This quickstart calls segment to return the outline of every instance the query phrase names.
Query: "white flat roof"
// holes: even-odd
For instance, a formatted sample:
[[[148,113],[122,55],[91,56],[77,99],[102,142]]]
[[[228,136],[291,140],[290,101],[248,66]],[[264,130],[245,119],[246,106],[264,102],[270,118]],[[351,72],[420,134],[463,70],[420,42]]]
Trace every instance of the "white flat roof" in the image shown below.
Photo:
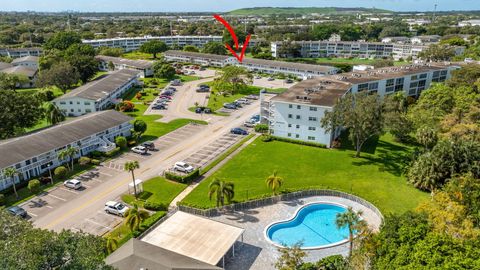
[[[243,233],[244,229],[209,219],[178,211],[165,221],[142,238],[141,240],[153,245],[181,254],[212,265],[216,265],[228,251]]]

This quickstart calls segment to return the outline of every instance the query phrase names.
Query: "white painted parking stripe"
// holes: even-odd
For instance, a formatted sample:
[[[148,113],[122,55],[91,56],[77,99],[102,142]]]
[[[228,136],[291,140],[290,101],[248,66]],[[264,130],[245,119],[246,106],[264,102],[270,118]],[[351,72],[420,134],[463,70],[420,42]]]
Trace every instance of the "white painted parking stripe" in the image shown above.
[[[90,188],[90,185],[87,185],[82,182],[82,185],[87,188]]]
[[[64,201],[68,201],[65,199],[51,194],[47,194],[47,196],[48,196]]]
[[[27,214],[34,217],[37,217],[38,215],[32,213],[27,211]]]
[[[48,205],[46,205],[44,206],[50,209],[53,209],[53,207]]]
[[[99,171],[100,174],[105,175],[110,177],[114,176],[113,175],[103,172]]]
[[[109,230],[111,230],[111,228],[102,224],[99,223],[88,218],[86,220],[92,223],[105,228]]]
[[[68,189],[64,188],[59,188],[62,190],[76,194],[80,194],[78,192]]]

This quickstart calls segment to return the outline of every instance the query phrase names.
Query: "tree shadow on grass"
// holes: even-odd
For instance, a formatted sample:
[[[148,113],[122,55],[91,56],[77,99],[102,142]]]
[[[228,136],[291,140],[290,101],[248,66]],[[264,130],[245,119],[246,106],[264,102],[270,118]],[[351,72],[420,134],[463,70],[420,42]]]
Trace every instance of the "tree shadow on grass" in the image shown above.
[[[380,172],[384,172],[384,171],[396,176],[401,176],[404,171],[405,167],[408,163],[410,159],[410,154],[407,147],[390,143],[389,142],[379,141],[377,144],[377,150],[375,151],[375,155],[368,155],[362,156],[357,160],[352,162],[352,165],[358,166],[369,165],[374,165],[378,166]]]
[[[373,136],[365,142],[361,150],[361,154],[362,153],[374,154],[378,146],[379,140],[379,136]],[[339,146],[338,150],[343,151],[347,150],[356,151],[355,147],[352,143],[350,139],[348,137],[348,132],[343,132],[339,139],[340,143],[340,148]]]

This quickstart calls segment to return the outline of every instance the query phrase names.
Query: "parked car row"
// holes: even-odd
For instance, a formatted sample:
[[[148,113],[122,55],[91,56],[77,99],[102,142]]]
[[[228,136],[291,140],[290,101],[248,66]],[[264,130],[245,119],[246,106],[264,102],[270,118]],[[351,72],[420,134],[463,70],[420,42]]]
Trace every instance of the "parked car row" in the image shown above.
[[[256,114],[257,115],[254,115],[248,120],[244,122],[244,126],[247,127],[254,127],[258,124],[260,123],[260,115]]]
[[[211,109],[207,107],[198,107],[195,109],[195,113],[201,114],[202,113],[208,114],[212,113]]]
[[[168,109],[168,103],[173,99],[173,95],[175,94],[177,90],[176,88],[172,86],[168,86],[161,92],[159,96],[155,101],[152,107],[153,110],[164,110]],[[175,84],[176,85],[177,85],[182,82],[178,80],[174,80],[171,85]]]
[[[234,110],[240,108],[244,107],[243,106],[251,104],[251,100],[245,97],[246,98],[241,98],[236,100],[236,101],[229,103],[225,103],[223,107],[227,109],[231,109]]]
[[[131,151],[138,154],[144,155],[148,154],[148,151],[156,151],[155,145],[154,143],[150,141],[145,141],[147,142],[144,142],[140,145],[131,148]]]
[[[203,84],[202,84],[198,86],[196,90],[196,92],[200,92],[198,93],[205,92],[210,92],[210,86]]]

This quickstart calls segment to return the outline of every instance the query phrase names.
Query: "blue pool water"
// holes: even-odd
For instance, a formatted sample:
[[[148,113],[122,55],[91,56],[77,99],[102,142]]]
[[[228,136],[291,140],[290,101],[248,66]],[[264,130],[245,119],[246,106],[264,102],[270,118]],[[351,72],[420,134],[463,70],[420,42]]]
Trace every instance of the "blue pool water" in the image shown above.
[[[301,241],[303,242],[302,248],[308,248],[319,247],[336,243],[344,240],[348,238],[348,228],[346,227],[339,229],[336,226],[335,221],[337,213],[342,213],[346,211],[345,207],[323,203],[315,203],[303,207],[292,220],[279,222],[272,225],[267,229],[266,233],[268,238],[277,244],[284,246],[292,246]]]

